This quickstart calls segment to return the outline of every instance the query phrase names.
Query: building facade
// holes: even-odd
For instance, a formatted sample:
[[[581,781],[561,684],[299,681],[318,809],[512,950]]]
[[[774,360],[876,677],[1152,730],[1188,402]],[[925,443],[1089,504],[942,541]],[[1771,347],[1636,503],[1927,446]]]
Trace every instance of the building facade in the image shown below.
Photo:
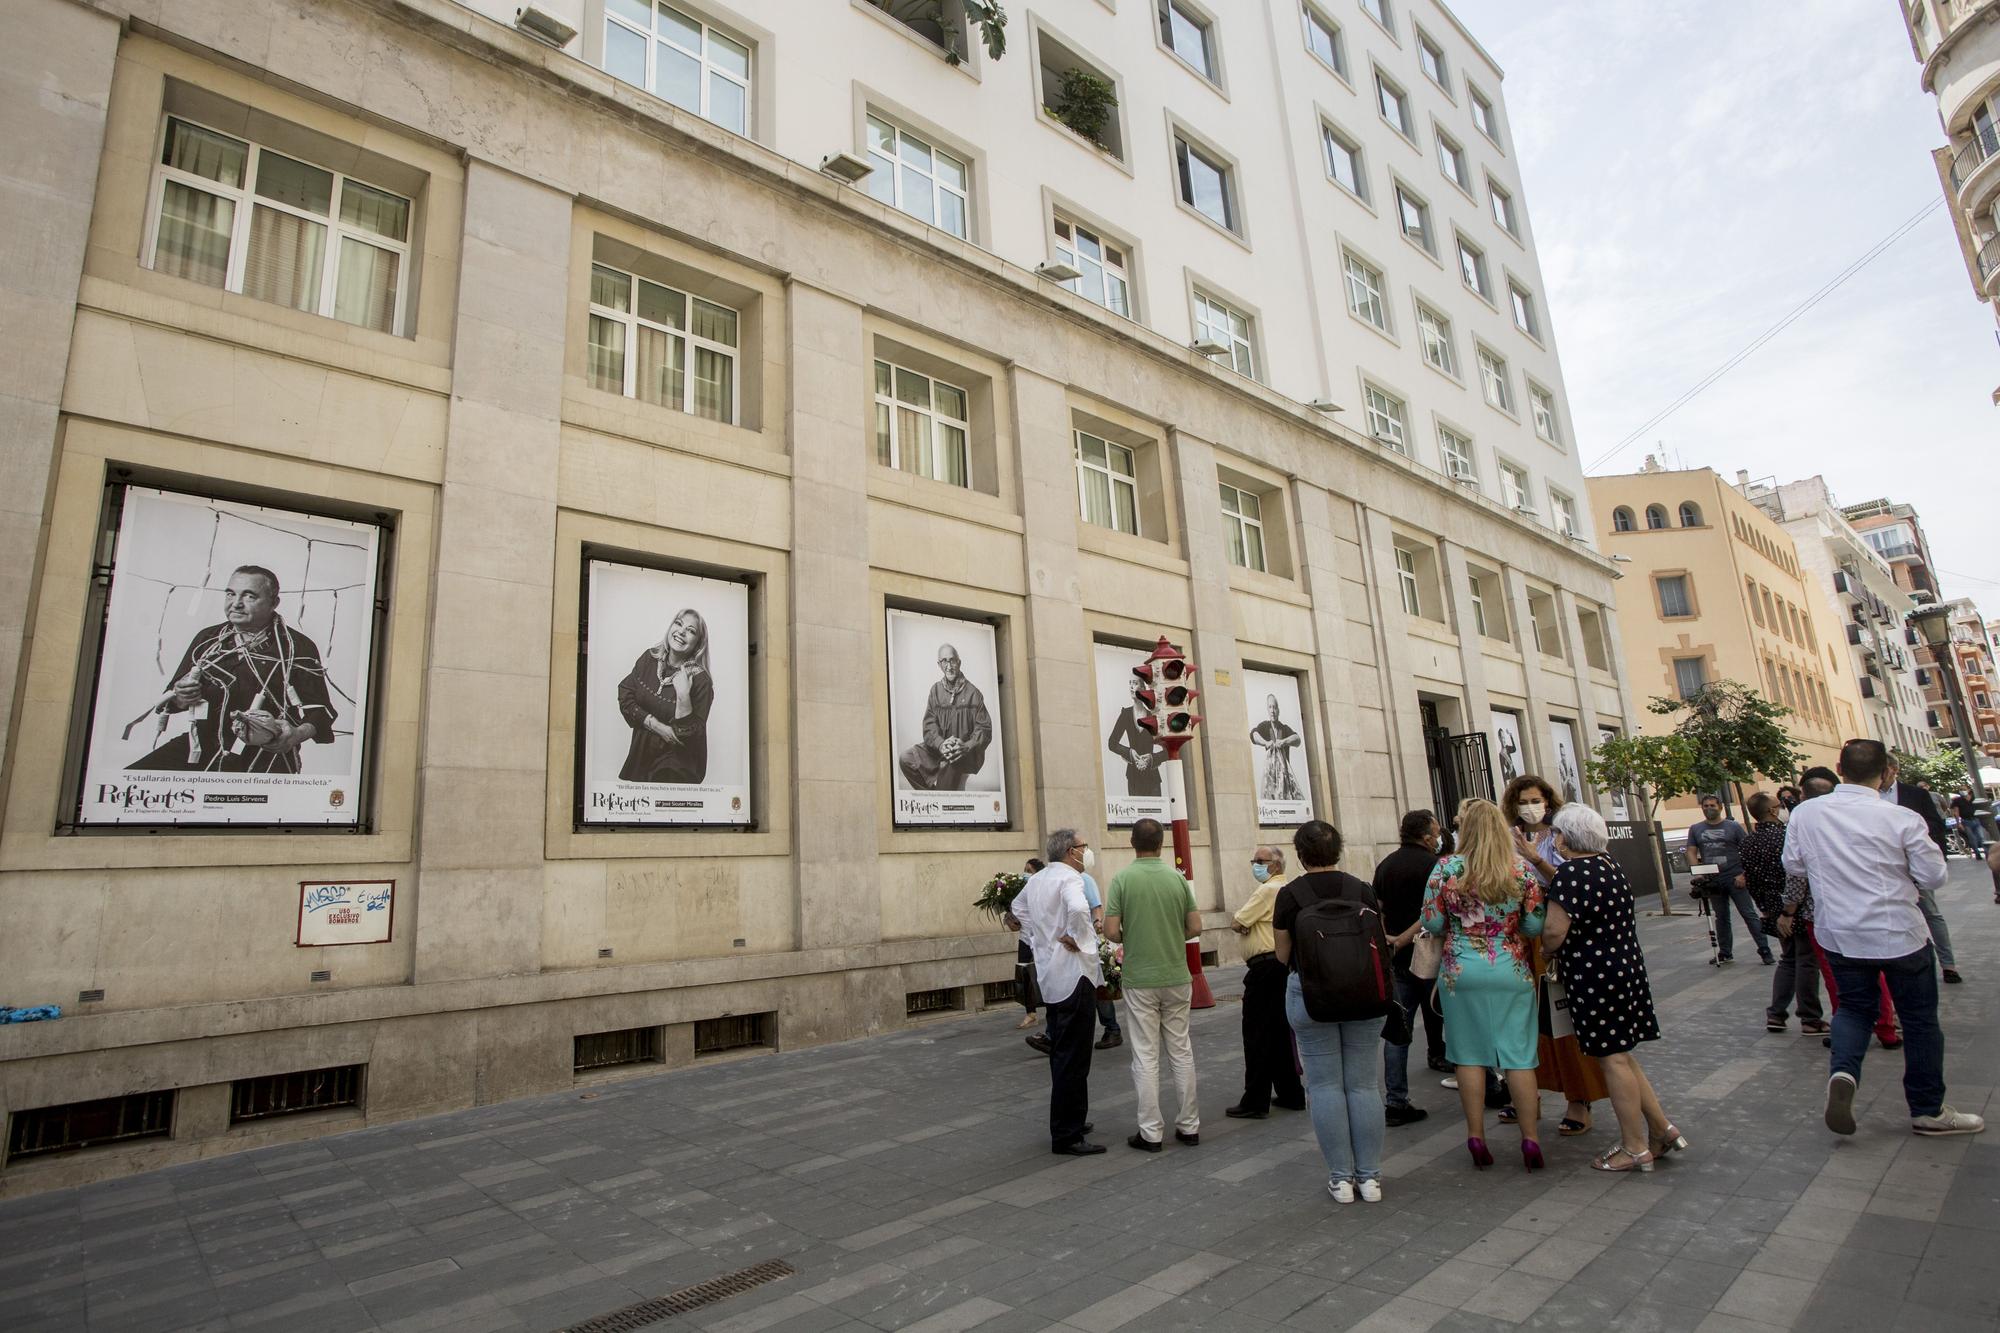
[[[1890,564],[1846,519],[1822,476],[1794,482],[1752,481],[1746,471],[1738,473],[1737,489],[1793,538],[1801,567],[1828,599],[1845,640],[1848,673],[1856,684],[1861,710],[1861,733],[1909,754],[1928,753],[1936,744],[1924,699],[1931,671],[1920,663],[1920,638],[1906,622],[1914,603],[1897,581]]]
[[[1589,479],[1602,548],[1624,566],[1618,587],[1617,625],[1634,697],[1686,697],[1705,684],[1726,678],[1760,690],[1768,699],[1792,710],[1787,726],[1809,764],[1832,764],[1842,740],[1859,733],[1862,705],[1850,665],[1844,615],[1838,616],[1788,533],[1752,500],[1709,469],[1666,470],[1651,457],[1639,473]],[[1670,825],[1697,812],[1698,802],[1690,795],[1663,806],[1662,816]],[[1668,720],[1643,714],[1641,732],[1669,725]]]
[[[1994,642],[1976,604],[1970,598],[1958,598],[1949,602],[1952,657],[1972,733],[1970,743],[1985,757],[1981,766],[1989,766],[2000,759],[2000,678],[1996,678]],[[1954,732],[1948,700],[1940,711],[1941,730]]]
[[[1880,498],[1847,507],[1843,513],[1872,549],[1888,561],[1897,586],[1909,596],[1913,605],[1934,603],[1941,599],[1941,588],[1922,524],[1913,506]],[[1936,652],[1925,642],[1916,646],[1919,664],[1918,679],[1923,695],[1927,720],[1936,741],[1953,740],[1958,735]]]
[[[1159,772],[1128,720],[1130,668],[1165,633],[1203,667],[1202,728],[1187,765],[1196,890],[1211,914],[1242,899],[1250,850],[1315,813],[1345,829],[1356,869],[1394,843],[1397,815],[1531,766],[1582,783],[1581,757],[1632,715],[1606,625],[1616,569],[1594,550],[1496,68],[1434,4],[1190,6],[1088,3],[1015,10],[1008,54],[951,64],[930,34],[869,3],[557,4],[535,13],[433,0],[243,1],[232,6],[33,0],[17,10],[0,210],[11,298],[2,641],[1,965],[13,1004],[61,1003],[61,1020],[0,1027],[1,1194],[705,1058],[852,1037],[1004,998],[1014,944],[971,900],[1063,824],[1082,828],[1114,872],[1130,818],[1158,805]],[[1094,70],[1116,87],[1118,114],[1088,140],[1041,109]]]
[[[1935,96],[1946,143],[1933,154],[1975,297],[1994,309],[2000,323],[2000,23],[1996,23],[1997,0],[1899,0],[1925,91]]]

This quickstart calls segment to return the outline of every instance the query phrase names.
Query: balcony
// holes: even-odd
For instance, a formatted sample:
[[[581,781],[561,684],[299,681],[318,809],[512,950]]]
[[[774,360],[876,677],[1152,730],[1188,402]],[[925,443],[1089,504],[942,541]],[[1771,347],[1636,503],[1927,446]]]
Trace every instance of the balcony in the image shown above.
[[[2000,284],[1996,279],[2000,279],[2000,234],[1985,239],[1975,257],[1982,292],[1991,298]],[[1892,559],[1897,558],[1892,552],[1884,551],[1885,555]],[[1910,554],[1915,554],[1915,547],[1907,548]]]

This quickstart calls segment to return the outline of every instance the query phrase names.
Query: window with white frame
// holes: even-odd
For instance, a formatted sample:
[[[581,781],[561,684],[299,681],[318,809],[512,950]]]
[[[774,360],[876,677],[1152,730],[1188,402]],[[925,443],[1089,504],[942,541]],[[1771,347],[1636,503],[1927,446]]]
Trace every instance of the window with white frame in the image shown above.
[[[1477,479],[1477,471],[1472,442],[1470,438],[1449,427],[1439,424],[1437,433],[1442,469],[1446,475],[1458,479]]]
[[[1518,239],[1520,232],[1514,201],[1510,193],[1498,185],[1488,176],[1486,180],[1492,214],[1496,222],[1507,232]]]
[[[1105,240],[1093,231],[1059,214],[1054,217],[1055,253],[1057,260],[1079,270],[1080,276],[1062,284],[1067,288],[1121,316],[1131,317],[1127,253],[1123,246]]]
[[[1139,535],[1135,455],[1134,450],[1081,430],[1074,432],[1080,514],[1084,522],[1131,535]]]
[[[1249,317],[1197,289],[1192,297],[1196,342],[1220,344],[1227,351],[1206,353],[1213,359],[1220,361],[1245,376],[1255,378],[1256,372]]]
[[[1462,188],[1470,189],[1470,174],[1464,149],[1449,135],[1439,129],[1435,133],[1440,170],[1449,179]]]
[[[152,187],[147,265],[156,271],[381,332],[395,333],[403,327],[410,258],[411,200],[354,179],[170,115],[165,121],[162,145]]]
[[[1341,186],[1354,196],[1365,201],[1368,197],[1364,167],[1363,151],[1359,143],[1331,125],[1322,122],[1322,138],[1328,174]]]
[[[1255,493],[1222,483],[1220,489],[1227,557],[1232,565],[1263,572],[1267,570],[1260,497]]]
[[[1398,218],[1403,235],[1429,253],[1436,252],[1429,204],[1399,183],[1395,187]]]
[[[1528,389],[1534,429],[1537,436],[1552,445],[1561,446],[1561,436],[1555,401],[1552,392],[1530,382]]]
[[[1379,330],[1387,332],[1390,326],[1384,292],[1385,283],[1381,271],[1350,252],[1343,251],[1343,264],[1350,311]]]
[[[1441,47],[1420,29],[1416,32],[1420,67],[1427,78],[1450,95],[1449,71],[1445,54]]]
[[[1399,452],[1408,456],[1406,407],[1403,400],[1369,383],[1364,392],[1365,414],[1370,436]]]
[[[1339,26],[1310,3],[1302,5],[1305,42],[1310,52],[1343,78],[1348,77],[1342,33]]]
[[[592,265],[588,337],[589,380],[592,387],[721,422],[737,421],[739,316],[737,311],[599,263]]]
[[[964,239],[968,234],[969,171],[964,160],[935,146],[932,142],[872,113],[867,118],[868,159],[875,169],[867,176],[866,189],[873,197]]]
[[[1511,379],[1505,359],[1482,344],[1476,349],[1479,374],[1483,396],[1488,404],[1509,413],[1515,411],[1511,388]]]
[[[1451,323],[1447,316],[1419,300],[1417,307],[1417,321],[1424,358],[1427,364],[1455,378],[1459,374]]]
[[[1412,116],[1408,96],[1400,86],[1377,69],[1375,76],[1378,108],[1380,115],[1407,139],[1413,138],[1414,132]]]
[[[1469,574],[1468,579],[1469,595],[1468,602],[1476,632],[1483,637],[1490,637],[1489,624],[1486,612],[1484,579],[1479,574]]]
[[[1413,616],[1421,616],[1420,584],[1417,573],[1415,552],[1397,545],[1393,550],[1402,607],[1406,614]]]
[[[1460,235],[1457,239],[1457,250],[1462,279],[1465,285],[1481,297],[1491,301],[1492,292],[1483,250]]]
[[[1163,44],[1204,78],[1214,83],[1217,77],[1212,33],[1210,21],[1180,0],[1157,0],[1157,13],[1160,37]]]
[[[1475,126],[1498,147],[1499,139],[1497,118],[1493,105],[1479,90],[1468,83],[1468,97]]]
[[[1566,535],[1576,535],[1576,511],[1574,498],[1550,486],[1549,490],[1552,524],[1555,530]]]
[[[879,358],[874,362],[876,461],[886,466],[959,487],[969,487],[969,396],[964,389]]]
[[[1529,476],[1526,470],[1515,464],[1502,460],[1498,464],[1502,500],[1511,509],[1520,510],[1529,507]]]
[[[1515,324],[1521,331],[1538,340],[1541,336],[1538,313],[1534,297],[1519,284],[1510,280],[1509,285],[1510,301]]]
[[[605,0],[604,66],[611,75],[648,90],[671,103],[742,135],[750,134],[750,48],[689,14],[658,0]]]
[[[1210,152],[1189,142],[1184,136],[1177,134],[1173,137],[1179,193],[1182,202],[1224,228],[1233,231],[1238,229],[1233,181],[1230,167]]]
[[[1391,0],[1360,0],[1361,7],[1378,23],[1394,34],[1393,19],[1390,7]]]

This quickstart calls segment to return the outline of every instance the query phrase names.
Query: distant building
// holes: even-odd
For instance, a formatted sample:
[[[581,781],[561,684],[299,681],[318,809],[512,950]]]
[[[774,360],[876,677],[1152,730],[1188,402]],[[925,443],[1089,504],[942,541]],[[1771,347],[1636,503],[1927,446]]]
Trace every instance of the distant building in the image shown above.
[[[2000,678],[1996,678],[1995,651],[1989,628],[1970,598],[1959,598],[1949,602],[1952,652],[1975,745],[1990,759],[2000,759],[2000,692]],[[1941,733],[1952,731],[1948,703],[1941,716]]]
[[[1905,592],[1916,605],[1939,601],[1941,592],[1926,535],[1914,507],[1883,498],[1848,506],[1842,512],[1871,548],[1889,562],[1897,587]],[[1924,698],[1927,720],[1937,741],[1957,738],[1944,683],[1928,644],[1917,647],[1921,669],[1918,675]]]

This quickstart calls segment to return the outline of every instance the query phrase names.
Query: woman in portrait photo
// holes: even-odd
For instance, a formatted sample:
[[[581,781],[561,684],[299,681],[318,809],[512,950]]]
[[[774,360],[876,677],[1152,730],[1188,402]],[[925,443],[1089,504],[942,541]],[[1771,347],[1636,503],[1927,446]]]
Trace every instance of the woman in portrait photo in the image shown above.
[[[1269,695],[1266,702],[1267,720],[1253,728],[1250,734],[1253,744],[1264,752],[1260,785],[1260,798],[1267,801],[1302,801],[1307,799],[1292,769],[1291,750],[1302,745],[1300,733],[1279,720],[1279,704],[1275,695]]]
[[[624,781],[666,784],[700,784],[705,780],[708,761],[706,728],[714,693],[708,658],[708,633],[704,618],[690,607],[674,615],[661,642],[645,650],[618,688],[620,711],[633,732],[628,754],[618,776]]]

